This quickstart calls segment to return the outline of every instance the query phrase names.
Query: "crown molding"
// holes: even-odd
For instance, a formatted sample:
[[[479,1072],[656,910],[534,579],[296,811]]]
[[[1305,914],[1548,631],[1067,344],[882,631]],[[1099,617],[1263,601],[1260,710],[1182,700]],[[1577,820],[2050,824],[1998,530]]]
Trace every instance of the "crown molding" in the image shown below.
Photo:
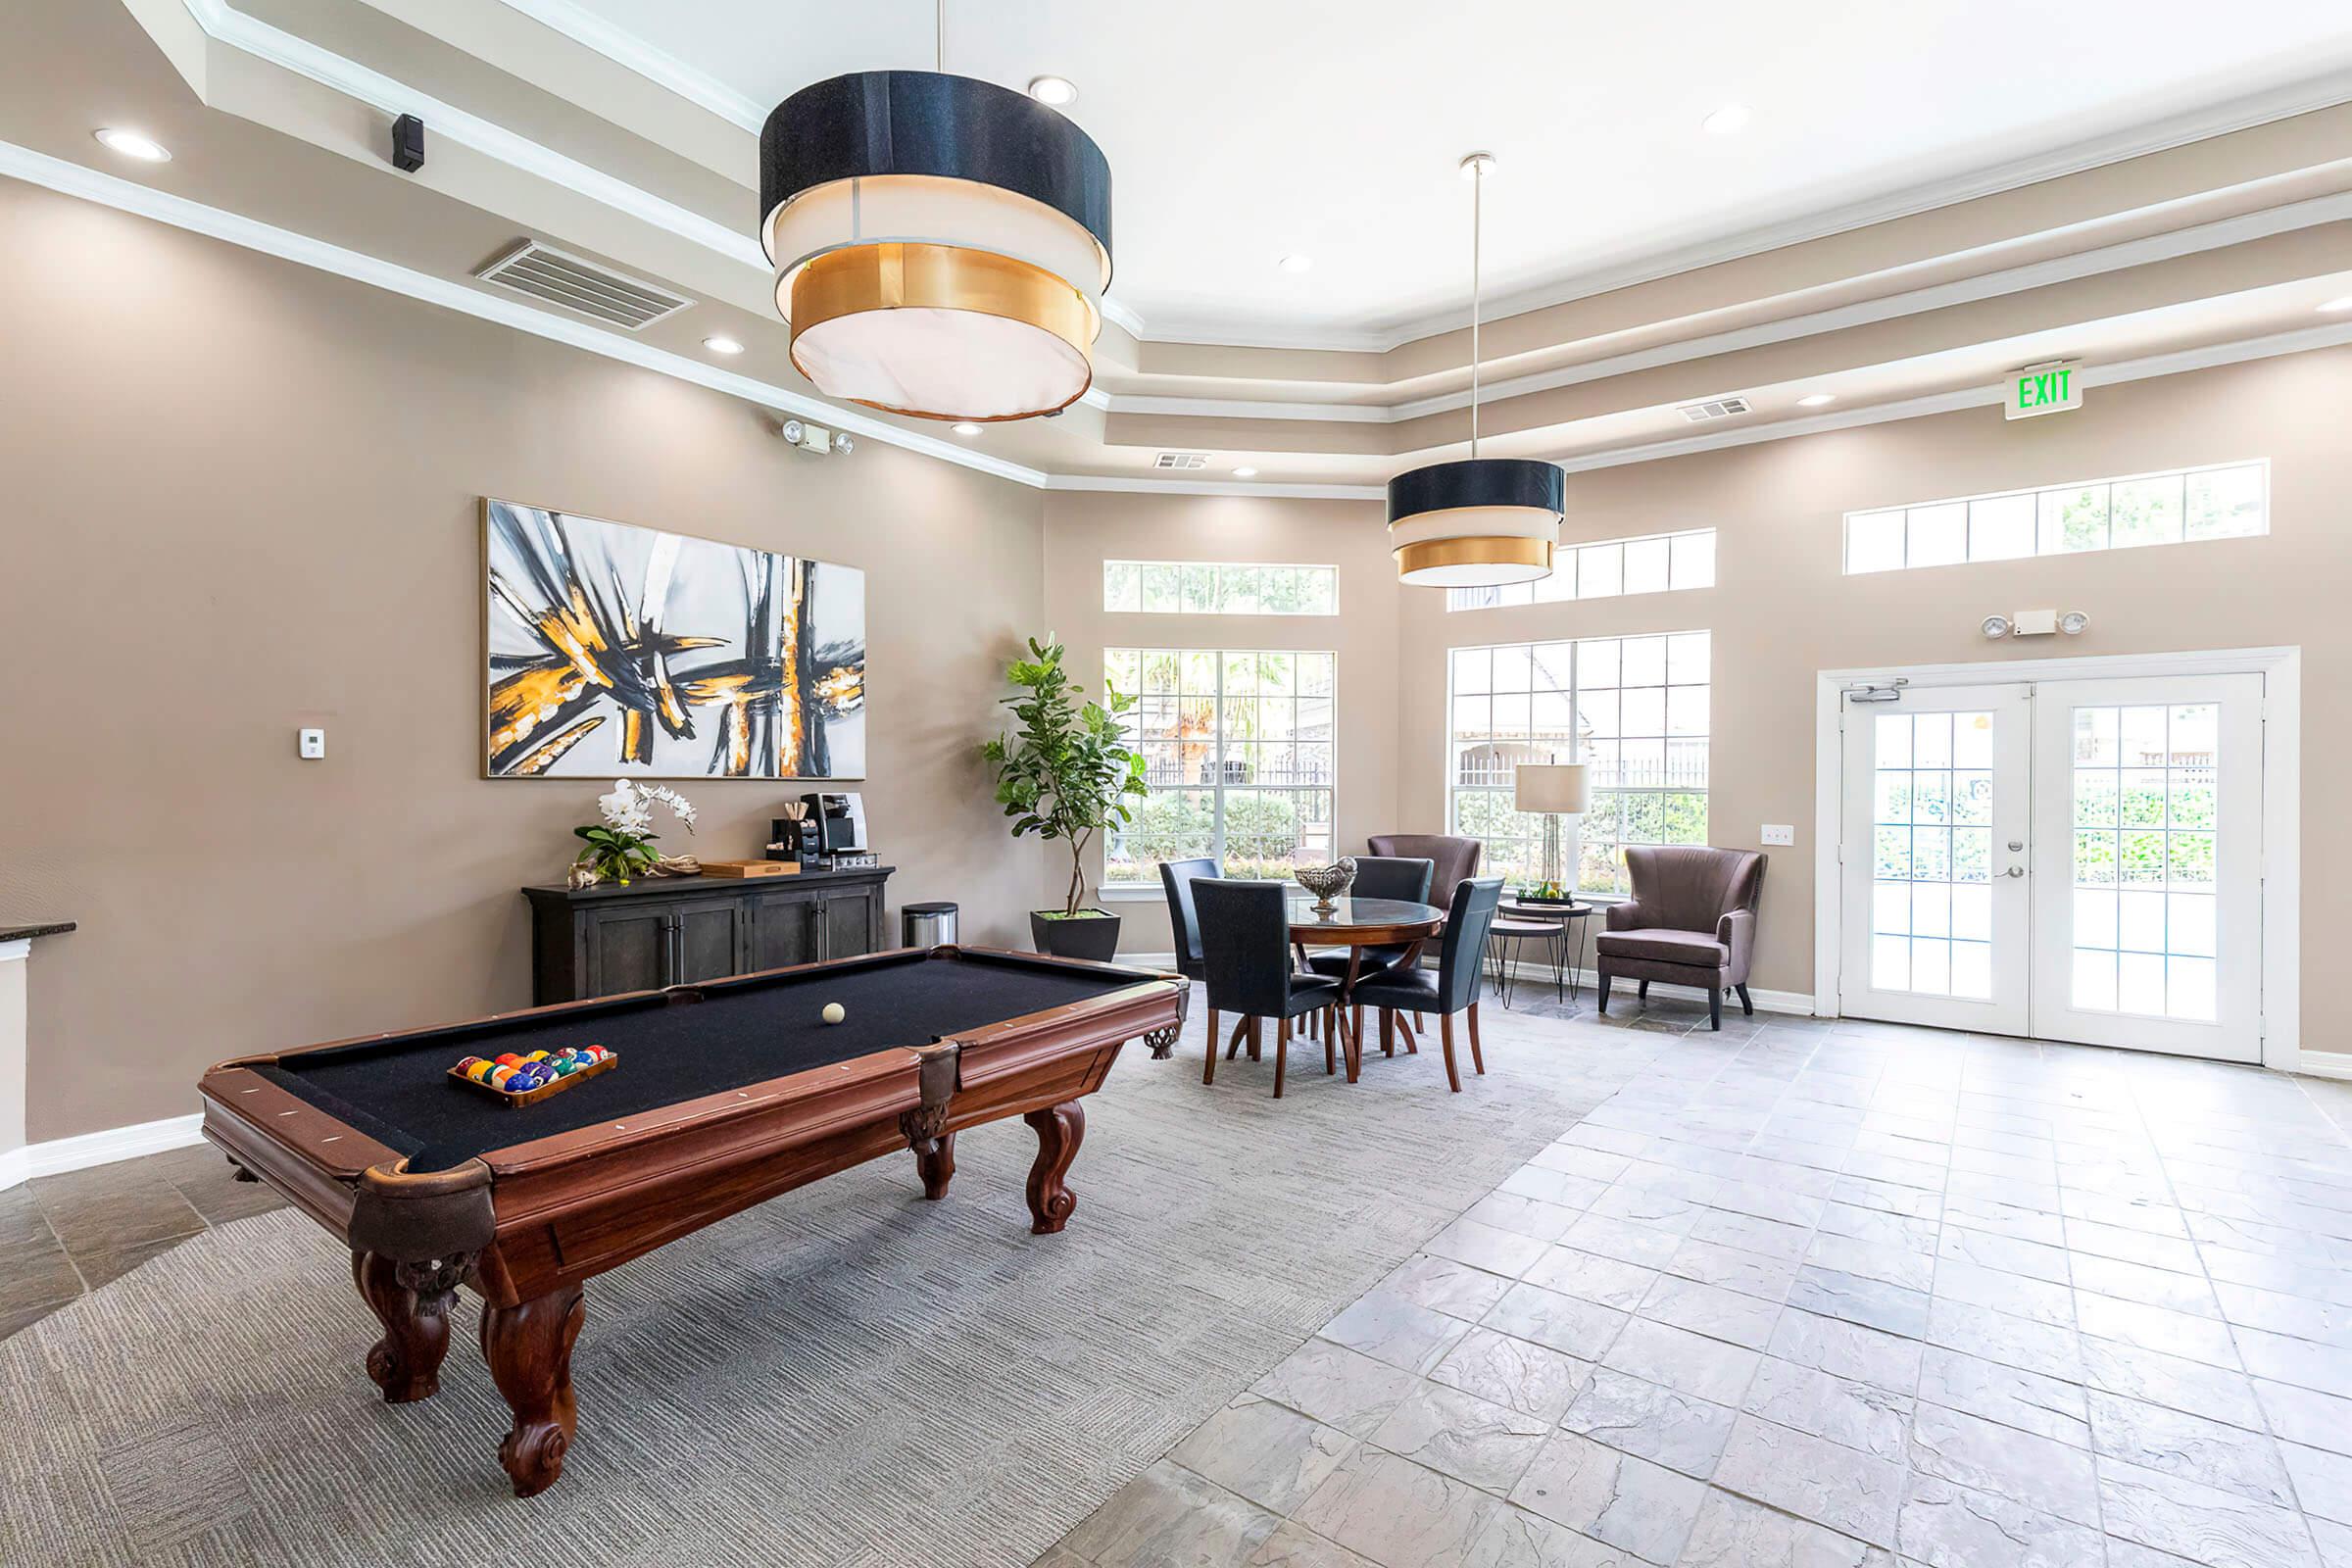
[[[1726,238],[1691,243],[1635,262],[1581,272],[1496,298],[1489,307],[1489,321],[1568,304],[1609,292],[2033,185],[2352,102],[2352,74],[2340,74],[2253,95],[2042,154],[1749,229]],[[1211,323],[1171,320],[1138,335],[1147,341],[1226,347],[1384,352],[1465,325],[1466,310],[1456,305],[1379,328],[1290,332],[1217,331]]]
[[[2352,219],[2352,191],[2317,198],[1869,300],[1485,384],[1479,401],[1490,406],[1522,396],[1959,306],[2250,242],[2278,234]],[[1472,395],[1463,389],[1391,405],[1345,405],[1110,394],[1109,412],[1219,418],[1395,423],[1468,408]]]
[[[427,121],[435,134],[766,273],[770,268],[756,238],[564,155],[495,123],[234,9],[223,0],[183,0],[189,15],[212,40],[330,88],[390,117],[416,113]]]
[[[636,35],[567,0],[501,0],[510,9],[634,73],[694,105],[757,136],[762,128],[768,110],[711,75],[657,48]]]
[[[1570,473],[1656,461],[1728,448],[1999,405],[2006,395],[2000,386],[1983,386],[1812,416],[1555,460]],[[2085,389],[2181,373],[2352,344],[2352,320],[2081,368],[2080,378]]]
[[[802,392],[734,373],[456,282],[12,144],[0,141],[0,174],[348,278],[709,388],[761,406],[801,415],[835,428],[1034,487],[1045,486],[1045,472],[898,426]]]
[[[1043,490],[1373,501],[1386,499],[1384,486],[1159,479],[1114,475],[1054,474],[892,424],[793,389],[728,371],[470,287],[17,145],[0,141],[0,174],[379,288],[708,388],[757,405],[819,419],[830,427]],[[1999,403],[2000,389],[1987,386],[1561,459],[1560,466],[1572,473],[1922,416]],[[2081,379],[2088,388],[2352,344],[2352,320],[2083,368]]]
[[[1588,272],[1498,300],[1492,313],[1499,319],[1883,222],[2351,102],[2352,75],[2340,74],[1995,168],[1667,253],[1621,268]],[[353,97],[388,115],[422,112],[438,132],[494,159],[766,273],[770,268],[756,239],[235,10],[227,0],[182,0],[208,37]],[[756,132],[765,118],[756,103],[568,0],[499,0],[505,5],[713,114]],[[1102,314],[1141,342],[1283,350],[1384,352],[1462,325],[1459,310],[1431,314],[1390,329],[1241,333],[1178,321],[1154,327],[1132,306],[1104,297]],[[1207,416],[1396,421],[1468,406],[1466,392],[1414,401],[1375,416],[1328,412],[1356,405],[1260,405],[1242,400],[1153,399],[1153,405],[1193,404],[1189,411],[1113,399],[1112,412],[1198,413]],[[1499,384],[1493,395],[1517,396],[1717,351],[1697,340],[1638,365],[1639,355]],[[1954,291],[2036,271],[2031,267],[1940,287]],[[2084,253],[2085,259],[2163,243],[2169,235]],[[2005,290],[1995,287],[1939,300],[1948,305]],[[1889,300],[1927,299],[1938,292],[1928,288]],[[2266,216],[2203,225],[2215,231]],[[2063,270],[2072,258],[2036,266]],[[2052,270],[2046,281],[2080,274]]]
[[[1171,480],[1114,475],[1054,474],[1047,477],[1043,487],[1049,491],[1079,491],[1174,495],[1252,497],[1302,500],[1386,501],[1386,486],[1358,486],[1332,484],[1291,484],[1202,480]]]

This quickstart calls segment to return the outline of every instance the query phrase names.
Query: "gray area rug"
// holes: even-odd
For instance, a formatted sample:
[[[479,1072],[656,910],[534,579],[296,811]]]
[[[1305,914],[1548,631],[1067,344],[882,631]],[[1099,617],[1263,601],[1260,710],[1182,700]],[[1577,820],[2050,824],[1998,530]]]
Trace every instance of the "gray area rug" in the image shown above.
[[[508,1416],[473,1347],[475,1304],[462,1303],[440,1394],[416,1405],[381,1404],[361,1361],[376,1331],[330,1238],[291,1209],[200,1236],[0,1345],[0,1564],[476,1564],[488,1560],[886,1568],[1022,1565],[1637,1071],[1659,1040],[1635,1029],[1599,1033],[1484,1007],[1489,1074],[1449,1096],[1437,1054],[1368,1060],[1360,1084],[1323,1076],[1319,1046],[1295,1050],[1286,1099],[1269,1099],[1273,1061],[1221,1063],[1216,1087],[1202,1088],[1200,1021],[1169,1062],[1132,1045],[1098,1097],[1070,1179],[1081,1204],[1062,1237],[1029,1237],[1021,1190],[1035,1140],[1016,1120],[963,1134],[949,1200],[923,1203],[910,1156],[868,1165],[798,1191],[593,1282],[574,1366],[581,1417],[563,1481],[540,1499],[514,1500],[494,1455]]]

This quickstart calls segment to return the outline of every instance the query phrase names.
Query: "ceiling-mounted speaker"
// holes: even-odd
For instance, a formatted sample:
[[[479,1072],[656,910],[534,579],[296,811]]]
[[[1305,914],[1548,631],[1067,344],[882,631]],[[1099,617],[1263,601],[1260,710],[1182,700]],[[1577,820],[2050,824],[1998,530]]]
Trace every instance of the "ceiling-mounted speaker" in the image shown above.
[[[424,126],[421,119],[412,114],[399,117],[393,123],[391,161],[394,167],[404,172],[414,172],[421,168],[424,162]]]

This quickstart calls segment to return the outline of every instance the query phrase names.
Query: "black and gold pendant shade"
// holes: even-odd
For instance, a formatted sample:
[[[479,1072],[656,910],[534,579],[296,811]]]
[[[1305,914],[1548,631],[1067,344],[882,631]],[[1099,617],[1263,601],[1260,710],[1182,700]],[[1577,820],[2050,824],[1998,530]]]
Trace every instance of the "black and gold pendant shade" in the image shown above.
[[[895,413],[942,420],[1003,421],[1053,414],[1080,398],[1092,382],[1091,348],[1101,328],[1101,296],[1110,277],[1110,172],[1097,144],[1063,115],[1015,91],[973,78],[929,72],[885,71],[844,74],[798,91],[771,113],[761,134],[761,241],[776,271],[776,306],[792,328],[791,358],[821,392]]]

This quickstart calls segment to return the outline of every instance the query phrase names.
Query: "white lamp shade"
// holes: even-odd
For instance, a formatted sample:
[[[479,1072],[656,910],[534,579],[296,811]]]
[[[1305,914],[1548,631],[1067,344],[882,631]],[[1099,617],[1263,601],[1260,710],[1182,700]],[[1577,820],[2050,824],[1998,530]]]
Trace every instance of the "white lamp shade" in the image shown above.
[[[1064,407],[1088,390],[1092,370],[1086,356],[1051,331],[1015,319],[969,311],[933,308],[899,308],[858,312],[799,331],[792,340],[791,359],[817,387],[831,395],[890,411],[976,420],[1002,420]]]
[[[1586,764],[1521,764],[1514,771],[1514,808],[1524,813],[1582,815],[1589,808],[1588,770]]]

